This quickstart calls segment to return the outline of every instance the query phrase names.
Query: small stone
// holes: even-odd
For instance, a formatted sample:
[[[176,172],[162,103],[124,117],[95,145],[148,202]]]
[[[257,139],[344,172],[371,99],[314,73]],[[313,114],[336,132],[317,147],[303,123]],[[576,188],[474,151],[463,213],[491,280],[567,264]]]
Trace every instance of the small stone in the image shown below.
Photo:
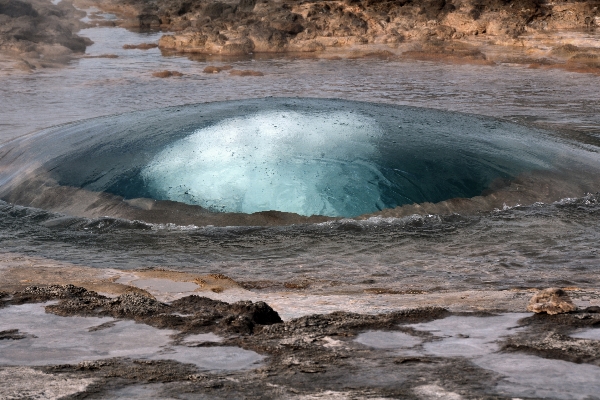
[[[165,70],[163,71],[157,71],[152,73],[152,76],[159,78],[179,77],[183,76],[182,72]]]
[[[559,288],[549,288],[537,292],[531,299],[527,307],[527,310],[532,312],[539,313],[545,312],[550,315],[552,315],[574,311],[577,309],[568,295],[565,291]]]
[[[205,73],[217,73],[221,72],[221,69],[219,67],[213,66],[208,66],[202,71]]]
[[[208,66],[202,71],[205,73],[218,73],[222,71],[232,70],[230,69],[234,68],[230,65],[225,65],[221,66]]]

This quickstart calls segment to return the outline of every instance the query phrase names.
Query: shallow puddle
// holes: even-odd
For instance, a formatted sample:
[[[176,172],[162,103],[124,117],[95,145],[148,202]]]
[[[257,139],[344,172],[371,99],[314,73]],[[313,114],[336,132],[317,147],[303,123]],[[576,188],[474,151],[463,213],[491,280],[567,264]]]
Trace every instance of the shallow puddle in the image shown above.
[[[213,333],[206,333],[202,334],[198,334],[190,335],[186,336],[182,343],[186,345],[192,345],[201,343],[205,343],[209,342],[214,343],[222,342],[223,338]]]
[[[215,347],[191,347],[174,345],[170,336],[177,332],[170,330],[161,330],[131,321],[108,318],[62,317],[45,313],[44,308],[47,303],[15,306],[0,310],[0,331],[5,330],[17,329],[24,338],[17,340],[1,340],[0,345],[0,365],[25,365],[29,366],[78,363],[87,360],[95,360],[116,357],[122,357],[158,360],[174,360],[184,363],[195,364],[198,368],[208,370],[238,370],[256,367],[264,357],[254,352],[231,346]],[[218,341],[218,336],[208,334],[204,341]]]
[[[591,328],[593,329],[589,329],[581,330],[570,335],[571,337],[581,339],[585,339],[600,340],[600,329],[596,328]]]
[[[502,374],[505,378],[497,385],[495,393],[531,398],[536,398],[570,400],[584,400],[598,399],[600,392],[600,368],[589,364],[577,364],[560,360],[551,360],[529,355],[519,354],[490,354],[480,358],[476,358],[472,361],[480,367]]]
[[[357,342],[370,347],[385,349],[409,348],[421,344],[421,340],[415,337],[402,332],[372,331],[368,331],[357,336],[356,341]]]
[[[533,398],[542,398],[568,400],[596,399],[600,389],[600,367],[587,364],[577,364],[565,361],[548,359],[516,353],[499,353],[498,340],[522,330],[518,325],[518,321],[530,315],[526,313],[512,313],[489,317],[453,316],[430,322],[410,325],[413,329],[429,332],[439,339],[423,343],[422,348],[410,348],[421,342],[418,338],[399,332],[371,331],[359,334],[356,341],[367,346],[384,349],[397,349],[407,354],[443,357],[462,357],[470,359],[473,363],[482,368],[500,374],[502,378],[492,391],[495,394]],[[573,338],[600,339],[600,329],[591,329],[574,334]]]
[[[592,365],[570,363],[565,361],[545,359],[531,355],[498,353],[499,349],[497,341],[503,337],[515,333],[524,328],[517,328],[519,319],[531,315],[526,313],[514,313],[491,317],[460,317],[454,316],[426,323],[411,325],[415,329],[428,331],[443,339],[423,344],[425,354],[443,357],[466,357],[481,368],[493,371],[503,376],[502,380],[493,392],[515,396],[558,399],[587,399],[600,393],[600,368]]]
[[[472,317],[454,316],[426,323],[411,325],[416,330],[428,331],[436,336],[444,337],[441,340],[425,343],[423,347],[426,353],[437,356],[446,357],[473,357],[492,353],[498,350],[497,339],[517,332],[518,321],[531,315],[526,313],[512,313],[490,317]]]

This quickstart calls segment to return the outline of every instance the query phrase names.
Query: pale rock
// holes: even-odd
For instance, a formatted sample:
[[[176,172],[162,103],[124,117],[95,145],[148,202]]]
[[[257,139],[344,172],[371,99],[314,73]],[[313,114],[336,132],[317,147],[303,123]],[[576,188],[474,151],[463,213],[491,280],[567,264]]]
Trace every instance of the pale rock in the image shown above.
[[[565,291],[559,288],[549,288],[537,292],[531,299],[527,307],[527,310],[532,312],[539,313],[545,312],[548,314],[552,315],[574,311],[577,309],[568,295]]]

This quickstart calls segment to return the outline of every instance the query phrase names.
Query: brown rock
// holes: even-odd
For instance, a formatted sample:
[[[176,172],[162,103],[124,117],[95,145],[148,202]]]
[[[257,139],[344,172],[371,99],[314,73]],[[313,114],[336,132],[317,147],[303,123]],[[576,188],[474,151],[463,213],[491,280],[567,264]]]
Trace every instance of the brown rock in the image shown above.
[[[275,29],[293,35],[295,35],[303,31],[304,27],[298,22],[292,21],[274,21],[269,24]]]
[[[229,42],[222,45],[220,49],[220,53],[224,55],[244,55],[251,54],[254,50],[255,46],[253,41],[249,39],[244,39],[237,42]]]
[[[133,21],[129,26],[145,29],[160,28],[171,32],[160,39],[158,45],[161,49],[177,52],[234,56],[262,53],[308,53],[347,48],[352,50],[377,51],[387,45],[408,57],[427,60],[488,65],[494,64],[481,50],[483,42],[496,46],[531,46],[531,40],[516,40],[524,33],[550,36],[549,46],[557,47],[550,55],[567,59],[577,54],[575,46],[552,40],[556,30],[595,30],[600,20],[600,8],[597,0],[562,0],[558,2],[535,0],[410,0],[388,1],[366,0],[285,0],[211,0],[195,1],[171,0],[128,0],[125,6],[121,0],[100,0],[98,7]],[[575,59],[564,68],[575,71],[599,73],[600,69],[594,59]],[[462,44],[471,42],[475,50],[461,48]],[[501,55],[489,51],[489,56],[502,59]],[[431,45],[432,42],[442,42],[450,46]],[[12,4],[23,0],[0,0]],[[38,8],[34,8],[18,12],[31,13]],[[0,12],[0,27],[4,24]],[[123,27],[125,19],[117,23]]]
[[[119,57],[118,55],[112,54],[103,54],[99,55],[87,55],[83,58],[100,58],[115,59]]]
[[[154,43],[144,43],[136,45],[127,44],[123,45],[123,49],[135,49],[146,50],[159,47],[158,46],[158,44]]]
[[[548,288],[550,289],[545,289],[538,292],[532,297],[527,307],[527,310],[532,312],[539,313],[545,312],[548,314],[552,315],[570,312],[577,309],[568,295],[565,291],[559,288]]]
[[[177,77],[183,76],[183,74],[177,71],[171,71],[166,70],[162,71],[157,71],[152,73],[152,76],[160,78]]]
[[[202,71],[205,73],[217,73],[221,72],[221,69],[219,67],[213,66],[208,66]]]
[[[208,66],[202,71],[205,73],[219,73],[222,71],[231,70],[233,67],[230,65],[225,65],[223,66]]]

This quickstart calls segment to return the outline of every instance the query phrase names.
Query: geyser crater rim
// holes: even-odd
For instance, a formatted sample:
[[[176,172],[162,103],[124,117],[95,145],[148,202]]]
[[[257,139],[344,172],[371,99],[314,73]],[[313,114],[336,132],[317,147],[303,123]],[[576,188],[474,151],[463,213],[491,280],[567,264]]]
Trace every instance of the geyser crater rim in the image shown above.
[[[175,106],[95,118],[50,128],[35,136],[44,143],[44,136],[61,136],[80,145],[75,151],[65,153],[64,148],[49,152],[38,149],[46,157],[45,168],[58,185],[76,187],[94,192],[105,192],[126,198],[149,198],[174,201],[202,207],[207,210],[251,214],[274,210],[308,216],[318,214],[333,217],[360,217],[409,204],[435,203],[456,198],[469,198],[480,195],[497,179],[509,181],[524,172],[553,170],[552,157],[539,150],[548,149],[549,139],[540,140],[539,130],[491,117],[425,108],[334,99],[296,98],[263,98]],[[196,172],[184,176],[172,165],[173,153],[184,152],[192,137],[201,145],[211,144],[212,151],[222,155],[233,146],[238,155],[244,141],[266,143],[266,139],[278,139],[271,152],[250,152],[245,155],[250,159],[232,166],[206,170],[219,158],[196,157]],[[263,129],[272,117],[281,113],[293,115],[297,126],[315,125],[311,130],[328,152],[336,152],[339,157],[326,159],[290,142],[291,138],[307,139],[305,132],[288,124],[287,131],[276,135]],[[282,166],[287,167],[270,174],[251,174],[259,165]],[[234,140],[224,144],[217,139],[234,128],[238,129]],[[226,192],[236,193],[223,210],[216,205]],[[159,181],[170,184],[179,179],[180,192],[164,190]],[[349,129],[341,129],[332,122],[336,117],[350,119]],[[190,179],[204,174],[204,191],[190,184]],[[115,164],[106,171],[97,171],[102,158]],[[217,193],[195,202],[188,199],[206,193],[207,189]],[[366,119],[371,131],[367,136],[359,129]],[[260,199],[266,190],[271,190],[271,200]],[[528,145],[538,149],[536,154],[522,150]],[[268,181],[270,175],[280,179],[274,184]],[[310,182],[302,181],[299,175],[310,176]],[[232,174],[236,168],[244,170],[241,175]],[[128,155],[137,158],[133,163],[125,159]],[[347,176],[358,178],[354,181],[342,181]],[[302,167],[294,171],[294,161]],[[240,176],[247,181],[240,186]],[[289,192],[282,200],[286,187]],[[480,132],[494,132],[487,136]],[[148,127],[152,132],[142,132]]]

